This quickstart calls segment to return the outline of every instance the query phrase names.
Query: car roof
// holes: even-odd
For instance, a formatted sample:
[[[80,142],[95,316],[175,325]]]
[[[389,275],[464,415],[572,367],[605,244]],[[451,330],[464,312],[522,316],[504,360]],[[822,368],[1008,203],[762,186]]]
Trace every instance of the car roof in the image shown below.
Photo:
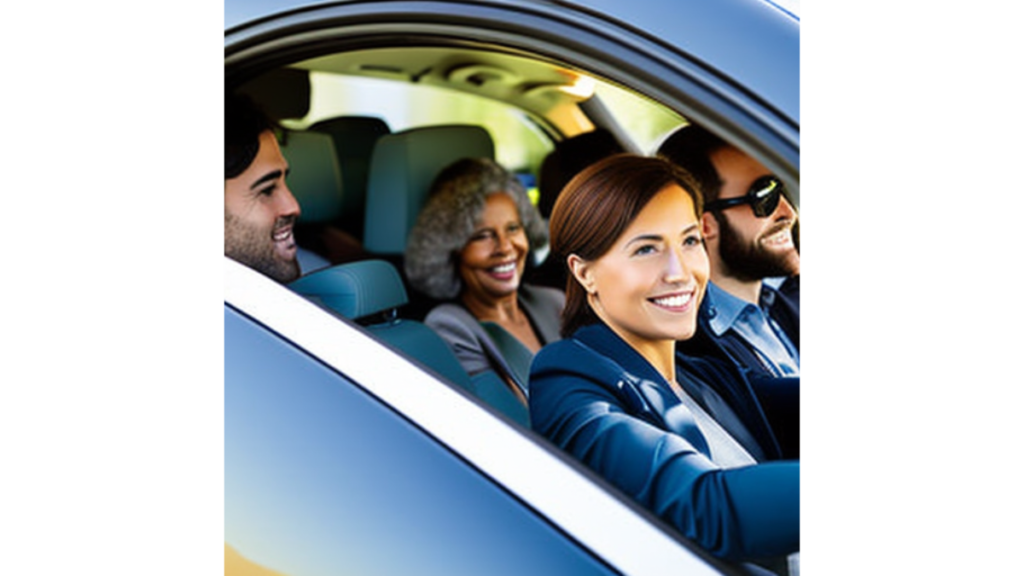
[[[572,12],[584,12],[640,32],[670,49],[684,51],[719,75],[748,90],[795,124],[799,126],[799,20],[793,10],[765,0],[673,0],[635,0],[625,3],[615,0],[589,0],[584,4],[538,0],[518,0],[513,3],[497,0],[470,0],[471,4],[510,6]],[[229,30],[268,16],[304,7],[329,4],[302,0],[225,0],[225,29]],[[686,17],[672,16],[685,13]]]

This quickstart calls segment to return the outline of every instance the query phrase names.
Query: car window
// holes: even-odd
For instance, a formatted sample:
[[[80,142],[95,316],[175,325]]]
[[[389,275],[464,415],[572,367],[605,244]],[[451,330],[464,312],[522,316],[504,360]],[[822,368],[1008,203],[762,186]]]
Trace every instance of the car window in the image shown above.
[[[638,147],[641,152],[647,154],[653,153],[664,139],[687,121],[681,115],[666,107],[633,91],[605,82],[596,82],[595,93],[611,112],[613,116]]]
[[[339,574],[612,574],[609,568],[464,461],[352,383],[255,322],[225,306],[225,532],[230,555],[284,575]]]
[[[538,165],[553,146],[549,137],[522,111],[497,101],[431,86],[390,81],[385,79],[347,76],[320,72],[310,72],[311,102],[309,114],[301,121],[290,123],[295,127],[306,127],[318,121],[345,115],[363,115],[379,117],[386,121],[392,131],[399,131],[422,126],[441,124],[469,124],[485,127],[495,142],[496,159],[511,170],[529,171]]]
[[[730,39],[697,18],[664,18],[660,8],[651,17],[680,36],[637,34],[581,12],[562,18],[563,2],[460,2],[457,15],[446,2],[377,2],[373,0],[307,7],[224,34],[224,85],[231,88],[282,68],[309,72],[311,91],[308,114],[285,124],[299,130],[344,114],[385,118],[393,131],[449,123],[483,126],[495,140],[498,161],[535,185],[544,159],[561,138],[608,127],[637,153],[650,154],[673,130],[690,121],[715,127],[758,156],[786,180],[800,205],[800,152],[799,99],[796,109],[730,78],[734,63],[688,56],[707,29],[716,49],[706,53],[745,56]],[[606,567],[465,463],[340,374],[315,362],[293,346],[224,307],[224,544],[239,555],[283,574],[329,573],[502,574],[602,574]],[[771,66],[742,66],[786,87],[800,84],[774,74]],[[633,12],[631,2],[587,5],[602,12]],[[360,358],[324,360],[342,371],[355,370]],[[564,97],[569,88],[581,90],[577,100]],[[744,42],[743,46],[775,46],[772,42]],[[411,13],[391,14],[392,5]],[[416,318],[401,307],[397,316]],[[583,539],[603,554],[605,547]],[[605,556],[616,567],[623,560]]]

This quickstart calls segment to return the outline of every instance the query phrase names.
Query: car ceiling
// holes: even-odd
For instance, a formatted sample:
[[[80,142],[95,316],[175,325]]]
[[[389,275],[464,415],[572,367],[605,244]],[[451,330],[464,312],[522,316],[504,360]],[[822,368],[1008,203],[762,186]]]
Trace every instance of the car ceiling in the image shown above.
[[[303,70],[346,75],[379,78],[444,88],[506,102],[556,124],[562,124],[558,119],[567,114],[574,116],[580,113],[576,104],[589,94],[575,95],[569,92],[585,75],[555,63],[499,52],[458,47],[407,46],[399,48],[376,48],[336,53],[299,62],[291,66]],[[574,118],[572,124],[578,124],[579,118]]]

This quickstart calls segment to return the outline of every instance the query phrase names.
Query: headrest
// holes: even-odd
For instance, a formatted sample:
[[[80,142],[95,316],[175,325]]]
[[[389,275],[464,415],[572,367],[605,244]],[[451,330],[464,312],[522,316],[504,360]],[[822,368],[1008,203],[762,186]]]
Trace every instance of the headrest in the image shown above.
[[[347,318],[356,319],[400,307],[408,302],[407,294],[398,272],[390,263],[380,260],[366,260],[343,264],[320,270],[301,277],[288,285],[294,291],[321,303]]]
[[[494,159],[494,144],[489,133],[481,127],[473,125],[444,125],[411,129],[383,136],[377,142],[372,155],[367,195],[364,248],[371,253],[392,255],[404,253],[408,236],[425,201],[433,180],[442,169],[459,159],[470,157],[483,157]]]
[[[543,217],[549,218],[555,202],[563,187],[578,173],[590,165],[608,156],[625,151],[624,147],[619,143],[611,132],[602,128],[593,131],[582,133],[558,142],[554,150],[546,156],[541,166],[538,185],[539,195],[538,209]]]
[[[308,71],[291,68],[280,68],[258,77],[240,86],[238,90],[243,93],[248,94],[252,99],[260,104],[265,113],[273,119],[278,121],[286,119],[301,119],[307,115],[310,107],[311,85]]]
[[[343,195],[341,176],[333,141],[328,134],[310,132],[287,132],[281,145],[281,152],[289,163],[290,171],[287,180],[288,186],[302,209],[300,223],[332,222],[338,218],[342,211]]]

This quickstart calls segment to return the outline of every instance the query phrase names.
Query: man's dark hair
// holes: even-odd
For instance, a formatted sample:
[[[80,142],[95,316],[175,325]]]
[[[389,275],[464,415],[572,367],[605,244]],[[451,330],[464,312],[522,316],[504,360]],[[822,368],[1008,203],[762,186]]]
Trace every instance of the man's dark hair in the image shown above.
[[[253,100],[244,94],[228,93],[225,100],[225,179],[235,178],[246,170],[254,160],[259,151],[259,135],[265,131],[275,129],[276,125],[256,104]]]
[[[664,157],[683,168],[695,178],[701,190],[705,203],[717,200],[723,184],[710,160],[711,153],[730,145],[722,139],[700,126],[692,124],[675,131],[659,148],[657,154]]]

